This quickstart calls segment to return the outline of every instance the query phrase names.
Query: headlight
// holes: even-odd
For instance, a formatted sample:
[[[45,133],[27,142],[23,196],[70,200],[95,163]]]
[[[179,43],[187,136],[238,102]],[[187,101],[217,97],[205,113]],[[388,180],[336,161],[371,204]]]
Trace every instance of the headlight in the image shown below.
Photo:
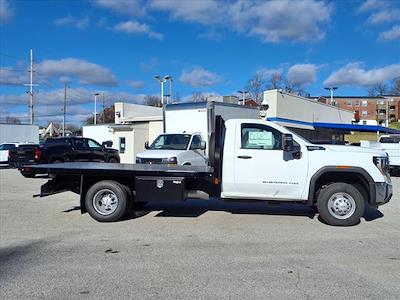
[[[388,175],[389,173],[389,162],[387,157],[373,157],[373,161],[376,166],[381,172],[384,175]]]
[[[177,157],[171,157],[169,158],[164,158],[162,159],[162,163],[171,164],[177,164]]]
[[[138,157],[136,157],[136,162],[137,164],[141,164],[142,163],[142,159]]]

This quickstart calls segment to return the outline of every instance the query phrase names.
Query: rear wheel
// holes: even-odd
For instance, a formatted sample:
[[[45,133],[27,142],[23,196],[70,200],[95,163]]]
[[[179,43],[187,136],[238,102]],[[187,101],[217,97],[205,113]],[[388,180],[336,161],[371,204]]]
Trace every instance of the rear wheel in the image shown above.
[[[115,181],[105,180],[97,183],[90,187],[86,195],[85,202],[86,208],[91,217],[100,222],[110,222],[117,221],[123,218],[129,210],[131,202],[127,189],[122,185]]]
[[[320,191],[317,200],[317,206],[320,216],[327,224],[337,226],[351,226],[357,224],[364,213],[365,207],[365,203],[364,198],[358,189],[351,185],[346,183],[333,183]]]
[[[115,158],[113,157],[109,159],[108,162],[111,163],[118,163],[118,160]]]

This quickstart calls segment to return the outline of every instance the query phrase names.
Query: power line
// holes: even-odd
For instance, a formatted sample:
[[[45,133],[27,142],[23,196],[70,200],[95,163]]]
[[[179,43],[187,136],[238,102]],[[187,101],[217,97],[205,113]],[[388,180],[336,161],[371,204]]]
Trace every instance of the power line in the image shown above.
[[[12,58],[16,60],[20,60],[27,61],[26,58],[18,57],[19,56],[10,55],[5,53],[1,53],[0,51],[0,56],[11,58]]]

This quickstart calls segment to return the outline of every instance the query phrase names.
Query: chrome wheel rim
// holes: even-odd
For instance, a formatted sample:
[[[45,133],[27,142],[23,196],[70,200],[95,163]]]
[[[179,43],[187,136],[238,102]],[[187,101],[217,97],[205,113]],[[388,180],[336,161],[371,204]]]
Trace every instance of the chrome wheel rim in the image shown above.
[[[350,217],[354,214],[356,208],[356,204],[353,198],[353,197],[346,193],[342,192],[338,193],[336,193],[329,198],[328,203],[328,210],[330,214],[334,217],[338,219],[346,219]]]
[[[118,198],[114,192],[108,189],[104,189],[100,190],[94,195],[93,200],[93,206],[96,211],[97,212],[102,215],[109,215],[113,213],[114,213],[118,206],[119,201]]]

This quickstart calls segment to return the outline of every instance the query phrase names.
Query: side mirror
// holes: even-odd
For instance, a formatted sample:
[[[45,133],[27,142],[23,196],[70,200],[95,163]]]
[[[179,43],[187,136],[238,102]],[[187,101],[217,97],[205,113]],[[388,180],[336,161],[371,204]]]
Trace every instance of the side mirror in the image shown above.
[[[293,150],[293,138],[292,134],[283,134],[282,139],[282,147],[283,151],[288,152],[292,152]]]
[[[102,144],[103,148],[108,147],[108,148],[112,147],[113,143],[112,141],[104,141]]]
[[[149,143],[147,140],[144,145],[145,149],[149,149]]]
[[[201,141],[200,148],[200,150],[206,150],[206,142],[205,141]]]

